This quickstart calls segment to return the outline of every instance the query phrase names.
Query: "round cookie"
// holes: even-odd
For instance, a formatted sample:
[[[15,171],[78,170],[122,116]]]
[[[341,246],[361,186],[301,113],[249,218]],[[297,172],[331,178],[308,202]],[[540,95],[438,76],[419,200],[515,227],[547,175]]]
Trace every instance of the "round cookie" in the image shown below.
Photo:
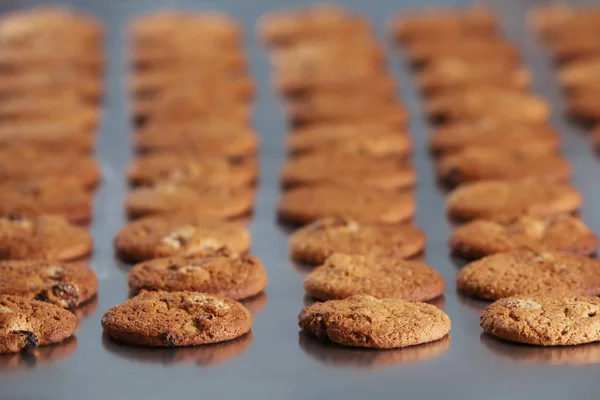
[[[129,272],[127,278],[129,287],[136,292],[143,290],[186,291],[214,294],[235,300],[240,300],[254,296],[263,291],[267,284],[267,275],[262,263],[256,258],[249,255],[240,255],[226,248],[203,251],[193,255],[168,257],[150,260],[135,265]]]
[[[247,186],[252,184],[257,180],[258,166],[255,162],[248,162],[237,164],[233,164],[224,159],[187,157],[176,154],[157,154],[137,158],[128,168],[128,179],[132,185],[151,185],[161,182],[188,183],[202,183],[208,186]]]
[[[526,93],[496,88],[481,88],[467,91],[444,94],[439,95],[427,100],[426,111],[430,118],[437,121],[462,122],[475,122],[486,119],[503,121],[515,123],[525,123],[538,124],[547,122],[550,116],[550,107],[545,99]]]
[[[430,304],[392,299],[379,299],[364,295],[357,295],[341,300],[334,300],[321,303],[315,303],[303,309],[298,317],[299,325],[303,330],[323,340],[328,340],[346,346],[361,347],[382,349],[407,347],[435,341],[443,338],[449,333],[451,326],[450,318],[438,308]]]
[[[582,256],[576,256],[558,253],[540,252],[529,250],[515,250],[508,252],[494,254],[473,262],[462,268],[457,277],[457,289],[470,296],[490,300],[513,296],[540,295],[556,296],[581,295],[600,295],[600,261]]]
[[[114,242],[115,249],[118,256],[125,261],[144,261],[150,259],[177,255],[186,256],[211,248],[228,247],[237,252],[244,253],[249,250],[251,240],[250,235],[246,228],[240,224],[226,222],[199,216],[184,214],[178,214],[143,218],[132,222],[124,226],[116,236]]]
[[[213,187],[198,185],[182,185],[167,183],[163,183],[152,187],[141,187],[130,192],[125,198],[125,207],[128,215],[132,218],[161,214],[187,213],[202,216],[227,219],[237,217],[248,213],[252,210],[254,202],[254,190],[250,188]]]
[[[290,255],[293,260],[313,264],[321,264],[334,253],[342,253],[352,255],[386,256],[402,258],[409,258],[421,252],[425,245],[426,238],[424,232],[412,225],[395,225],[368,223],[364,223],[342,218],[330,218],[317,221],[296,231],[289,236]]]
[[[353,219],[364,222],[401,223],[413,217],[416,207],[412,193],[399,193],[390,191],[362,190],[349,186],[344,187],[338,186],[314,186],[293,189],[284,193],[278,205],[277,211],[280,221],[300,225],[309,223],[322,218],[339,217]]]
[[[378,74],[374,73],[373,76],[361,77],[345,82],[340,82],[336,80],[322,83],[320,82],[315,86],[306,85],[282,92],[282,96],[292,101],[296,100],[322,96],[327,94],[334,93],[338,95],[352,95],[356,93],[366,93],[366,95],[376,99],[384,99],[391,100],[396,98],[398,86],[396,80],[390,74],[382,73]],[[332,125],[345,125],[342,121]],[[377,125],[377,122],[372,123]]]
[[[575,119],[595,123],[600,120],[600,106],[597,101],[600,90],[600,86],[596,88],[587,88],[581,91],[572,93],[567,97],[567,111],[570,116]]]
[[[432,62],[444,59],[459,59],[473,63],[493,63],[509,66],[517,66],[520,62],[520,55],[517,47],[513,44],[501,38],[469,38],[461,37],[459,41],[455,38],[449,37],[434,42],[422,41],[415,41],[408,46],[404,46],[403,50],[406,54],[411,64],[419,68],[420,67],[426,66]]]
[[[198,345],[222,342],[234,339],[249,332],[252,324],[252,317],[249,311],[238,302],[218,296],[194,292],[143,291],[135,297],[110,309],[102,318],[101,323],[105,332],[115,340],[135,345],[158,347],[173,347]]]
[[[571,166],[563,157],[556,155],[530,156],[527,151],[516,148],[511,150],[487,148],[468,148],[460,152],[442,157],[437,164],[437,171],[440,179],[450,185],[455,186],[462,183],[489,180],[503,180],[510,181],[531,180],[547,182],[567,182],[571,179],[572,170]]]
[[[64,308],[74,308],[86,302],[96,295],[98,284],[97,277],[92,269],[83,265],[41,260],[32,260],[30,261],[0,261],[0,295],[13,295],[25,298],[29,300],[37,300],[51,303]]]
[[[8,295],[0,295],[0,353],[12,353],[30,350],[42,345],[46,345],[60,342],[72,336],[77,328],[77,318],[70,312],[52,304],[34,300],[29,300],[21,297]]]
[[[562,66],[558,73],[558,79],[563,89],[567,91],[584,91],[588,85],[593,85],[596,81],[595,77],[600,68],[600,55],[595,58],[582,60]]]
[[[597,236],[580,219],[570,216],[560,215],[547,220],[525,216],[503,223],[481,220],[476,220],[454,229],[450,237],[450,246],[454,255],[469,259],[476,259],[492,254],[520,249],[529,249],[540,252],[558,252],[575,255],[590,255],[595,253],[599,244]]]
[[[600,341],[600,299],[596,297],[523,297],[519,296],[501,299],[493,303],[485,309],[481,316],[481,326],[485,332],[502,339],[509,341],[541,346],[563,346],[576,345]]]
[[[298,186],[326,185],[331,184],[365,188],[365,190],[373,190],[377,189],[392,190],[406,188],[413,186],[417,178],[415,170],[405,160],[394,158],[380,159],[365,155],[352,154],[320,152],[314,154],[310,154],[295,158],[287,162],[281,170],[280,177],[283,187],[288,188]]]
[[[510,150],[517,149],[525,149],[529,155],[544,155],[556,153],[560,145],[559,134],[547,124],[537,124],[515,123],[485,120],[477,123],[456,123],[437,128],[433,132],[430,138],[430,147],[433,153],[440,155],[455,153],[468,148],[485,149],[489,148]]]
[[[360,294],[369,295],[379,298],[391,298],[418,301],[427,301],[441,296],[445,288],[444,278],[435,269],[418,262],[408,261],[388,256],[373,256],[351,255],[336,253],[328,258],[322,266],[318,267],[305,278],[304,287],[308,296],[321,300],[341,299]]]
[[[23,147],[30,148],[50,154],[57,152],[71,151],[86,154],[91,153],[95,143],[95,136],[82,132],[80,128],[74,124],[63,121],[43,122],[22,122],[17,125],[13,124],[8,124],[0,125],[0,149]]]
[[[558,184],[530,181],[511,182],[507,181],[483,181],[472,183],[468,183],[461,185],[451,192],[447,199],[447,207],[448,215],[453,219],[460,221],[467,221],[475,219],[483,219],[501,221],[509,220],[520,216],[547,217],[563,213],[572,213],[578,210],[583,202],[581,196],[574,188]]]
[[[67,261],[77,259],[90,254],[93,245],[91,236],[85,229],[71,225],[61,216],[41,216],[36,218],[16,217],[0,218],[0,260],[48,260]]]

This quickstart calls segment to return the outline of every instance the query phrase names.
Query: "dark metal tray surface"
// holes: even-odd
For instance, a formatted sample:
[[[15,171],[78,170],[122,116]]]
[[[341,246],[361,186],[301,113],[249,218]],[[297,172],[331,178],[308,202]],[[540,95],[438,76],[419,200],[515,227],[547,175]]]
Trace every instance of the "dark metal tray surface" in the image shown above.
[[[275,0],[166,1],[150,0],[71,0],[63,3],[95,14],[106,23],[108,68],[106,74],[107,98],[96,154],[103,167],[104,183],[96,194],[93,230],[95,249],[92,265],[101,280],[98,300],[90,305],[75,338],[62,345],[40,349],[35,355],[0,356],[0,399],[84,399],[88,400],[147,399],[324,399],[409,398],[432,399],[596,399],[600,366],[600,344],[550,349],[513,345],[482,335],[478,315],[486,303],[467,299],[456,293],[454,282],[459,265],[448,256],[447,239],[451,229],[445,216],[444,193],[438,188],[427,148],[428,127],[421,113],[420,102],[409,72],[390,43],[390,67],[401,84],[402,98],[412,112],[411,132],[415,141],[414,163],[419,172],[417,224],[427,232],[426,262],[441,272],[447,280],[444,308],[454,323],[450,338],[428,345],[393,351],[370,351],[337,347],[298,333],[297,316],[304,303],[302,280],[307,271],[289,262],[285,228],[277,224],[274,209],[279,197],[278,171],[285,159],[283,147],[286,129],[282,106],[269,84],[269,67],[266,50],[259,44],[254,33],[256,20],[267,11],[311,4],[311,1]],[[147,349],[124,346],[103,337],[99,319],[108,308],[128,298],[125,276],[128,268],[113,257],[112,239],[125,221],[122,202],[127,189],[123,171],[131,155],[131,139],[125,86],[127,45],[126,24],[134,15],[166,7],[227,11],[244,24],[252,70],[260,90],[255,103],[255,127],[261,136],[261,180],[252,225],[253,251],[265,264],[271,281],[265,295],[255,301],[255,320],[252,335],[228,344],[184,349]],[[600,178],[600,165],[582,131],[562,117],[563,104],[554,78],[554,70],[542,46],[525,26],[525,12],[539,2],[527,0],[491,0],[502,20],[508,37],[524,51],[526,63],[534,70],[534,90],[548,98],[555,108],[553,122],[561,133],[564,143],[563,152],[575,168],[574,183],[584,194],[583,218],[596,232],[600,232]],[[338,3],[369,15],[384,41],[387,22],[395,12],[437,6],[463,7],[464,1],[347,0]],[[38,1],[3,1],[0,5],[2,11],[39,5]]]

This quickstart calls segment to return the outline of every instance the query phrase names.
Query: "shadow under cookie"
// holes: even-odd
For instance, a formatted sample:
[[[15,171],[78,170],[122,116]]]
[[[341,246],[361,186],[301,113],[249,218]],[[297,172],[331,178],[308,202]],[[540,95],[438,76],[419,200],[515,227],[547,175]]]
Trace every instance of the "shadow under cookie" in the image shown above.
[[[74,336],[71,337],[62,342],[54,344],[41,346],[31,350],[14,353],[0,354],[0,371],[4,372],[35,368],[39,365],[49,364],[55,362],[68,358],[74,352],[77,347],[77,338]]]

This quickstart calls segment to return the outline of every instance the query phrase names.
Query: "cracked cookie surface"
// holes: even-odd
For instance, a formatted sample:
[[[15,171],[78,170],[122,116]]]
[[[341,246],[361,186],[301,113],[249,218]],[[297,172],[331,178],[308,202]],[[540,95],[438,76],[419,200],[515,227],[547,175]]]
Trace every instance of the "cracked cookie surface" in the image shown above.
[[[249,332],[252,324],[252,317],[249,311],[238,302],[218,296],[194,292],[142,291],[139,295],[110,309],[101,319],[103,330],[114,339],[130,344],[157,347],[173,347],[198,345],[221,342],[234,339]]]
[[[300,327],[307,332],[323,340],[327,340],[347,346],[374,348],[399,348],[426,343],[441,339],[449,333],[451,325],[449,317],[438,308],[430,304],[392,299],[377,299],[371,296],[357,295],[341,300],[335,300],[312,304],[302,310],[298,318]]]

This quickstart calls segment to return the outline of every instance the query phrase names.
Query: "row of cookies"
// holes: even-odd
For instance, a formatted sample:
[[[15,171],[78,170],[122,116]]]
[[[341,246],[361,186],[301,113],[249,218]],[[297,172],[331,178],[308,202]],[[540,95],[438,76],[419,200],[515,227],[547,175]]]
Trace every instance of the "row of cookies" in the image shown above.
[[[598,40],[600,21],[600,6],[576,7],[563,4],[554,4],[535,9],[531,14],[530,22],[535,32],[545,43],[558,67],[558,80],[566,98],[566,103],[569,115],[575,119],[586,123],[597,124],[600,120],[600,109],[596,100],[600,91],[600,79],[598,75],[600,68],[600,44]],[[597,127],[593,136],[594,145],[600,149],[600,131]]]
[[[600,339],[597,334],[585,338],[572,328],[576,324],[599,324],[592,318],[600,304],[596,298],[574,297],[599,294],[600,262],[587,256],[596,251],[598,240],[595,234],[571,213],[579,210],[582,201],[579,193],[567,185],[571,172],[569,164],[557,154],[558,136],[548,124],[550,109],[545,101],[526,92],[529,83],[528,72],[517,64],[519,59],[516,48],[501,37],[496,19],[489,10],[477,6],[465,11],[430,13],[402,17],[395,26],[396,37],[400,40],[410,60],[418,62],[417,80],[424,89],[427,114],[440,125],[433,134],[431,142],[441,180],[455,188],[448,197],[448,212],[451,219],[468,223],[456,228],[449,239],[453,254],[468,259],[480,259],[463,267],[457,277],[457,288],[463,294],[481,299],[498,301],[484,311],[480,320],[483,330],[506,340],[543,345],[579,344]],[[434,93],[427,89],[437,80],[444,81],[444,88]],[[421,33],[420,26],[429,25],[436,31]]]
[[[213,343],[235,339],[250,332],[252,322],[251,312],[240,302],[259,295],[267,285],[266,272],[261,262],[250,254],[250,235],[244,223],[227,220],[248,215],[253,207],[257,167],[256,154],[259,143],[250,123],[253,83],[248,73],[242,45],[242,34],[237,22],[222,14],[159,11],[132,21],[130,32],[133,76],[131,82],[132,105],[136,128],[134,139],[136,157],[128,171],[128,178],[134,189],[126,198],[125,205],[128,216],[136,219],[125,226],[115,237],[115,251],[125,262],[136,262],[127,275],[127,282],[135,297],[109,310],[102,318],[102,327],[113,339],[135,345],[172,347]]]
[[[71,224],[89,222],[92,214],[92,191],[100,180],[99,168],[91,156],[100,114],[99,104],[102,100],[103,34],[100,24],[89,16],[64,9],[42,8],[8,14],[0,18],[0,91],[4,101],[0,107],[0,156],[2,160],[0,209],[0,353],[15,352],[62,341],[74,334],[78,324],[77,318],[71,311],[92,299],[97,294],[98,280],[93,270],[77,260],[89,254],[92,249],[92,239],[86,229]]]
[[[362,16],[334,6],[323,5],[305,9],[268,14],[260,21],[259,34],[270,51],[275,87],[284,100],[291,129],[287,142],[288,160],[280,173],[284,193],[277,210],[282,222],[302,227],[290,235],[290,257],[295,261],[317,266],[303,281],[307,297],[320,302],[307,306],[299,315],[299,327],[319,338],[350,346],[377,348],[405,347],[437,340],[447,335],[450,329],[450,320],[438,307],[423,302],[441,297],[445,287],[444,279],[437,271],[419,262],[404,260],[422,253],[425,243],[425,233],[409,223],[415,208],[412,189],[417,175],[411,166],[412,140],[406,129],[408,116],[405,107],[396,100],[396,82],[386,68],[385,51],[374,36],[368,21]],[[362,319],[371,323],[352,323]]]

